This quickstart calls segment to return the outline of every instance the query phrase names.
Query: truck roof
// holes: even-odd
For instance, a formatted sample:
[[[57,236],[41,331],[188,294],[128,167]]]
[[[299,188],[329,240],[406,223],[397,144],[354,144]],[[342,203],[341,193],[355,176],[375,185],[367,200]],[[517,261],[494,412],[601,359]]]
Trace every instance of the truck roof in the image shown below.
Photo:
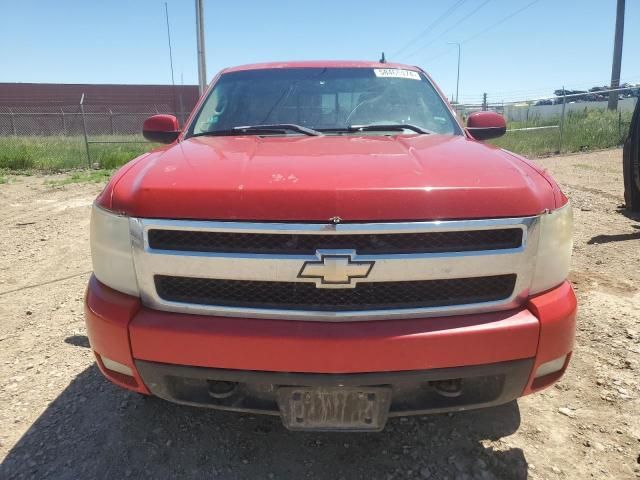
[[[269,69],[294,68],[387,68],[398,68],[419,71],[419,67],[397,63],[383,63],[375,61],[358,61],[344,60],[340,61],[332,60],[316,60],[314,61],[295,61],[273,62],[249,64],[227,68],[222,71],[226,73],[239,71]]]

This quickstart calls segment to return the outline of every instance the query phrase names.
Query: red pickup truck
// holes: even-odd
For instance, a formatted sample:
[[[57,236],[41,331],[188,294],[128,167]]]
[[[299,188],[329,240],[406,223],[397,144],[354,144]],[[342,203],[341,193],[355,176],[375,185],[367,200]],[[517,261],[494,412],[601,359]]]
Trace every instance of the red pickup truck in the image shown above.
[[[182,130],[174,116],[157,115],[144,122],[144,137],[168,144],[129,162],[116,173],[94,203],[91,222],[91,245],[94,271],[86,295],[86,321],[90,342],[102,374],[118,386],[178,403],[234,411],[280,415],[285,426],[293,430],[381,430],[389,417],[471,409],[504,403],[546,387],[561,377],[569,362],[574,342],[576,299],[567,278],[572,248],[572,211],[567,199],[549,174],[518,155],[481,142],[505,133],[505,119],[491,111],[470,114],[465,129],[428,75],[418,67],[378,62],[294,62],[251,65],[226,69],[216,77]]]

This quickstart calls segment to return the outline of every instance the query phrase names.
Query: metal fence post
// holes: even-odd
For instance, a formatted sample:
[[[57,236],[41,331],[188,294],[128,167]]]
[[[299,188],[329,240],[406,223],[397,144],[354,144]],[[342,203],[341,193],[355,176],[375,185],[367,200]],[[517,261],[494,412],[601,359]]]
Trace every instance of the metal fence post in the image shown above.
[[[618,133],[619,143],[623,143],[622,128],[622,112],[620,107],[618,107]]]
[[[114,135],[114,130],[113,117],[113,113],[111,109],[109,107],[108,111],[109,111],[110,129],[111,135]]]
[[[562,149],[564,129],[565,118],[566,100],[566,92],[564,87],[564,85],[562,90],[563,92],[562,109],[560,123],[559,134],[559,138],[558,153],[561,153]]]
[[[10,107],[9,109],[10,117],[10,122],[12,134],[13,136],[17,136],[13,110]]]
[[[86,123],[85,119],[83,103],[85,94],[83,92],[80,101],[80,106],[83,129],[84,138],[86,153],[87,157],[88,167],[91,168],[91,162],[89,146],[87,132]]]
[[[62,129],[63,133],[66,137],[67,134],[67,131],[65,117],[64,110],[62,107],[61,110]]]

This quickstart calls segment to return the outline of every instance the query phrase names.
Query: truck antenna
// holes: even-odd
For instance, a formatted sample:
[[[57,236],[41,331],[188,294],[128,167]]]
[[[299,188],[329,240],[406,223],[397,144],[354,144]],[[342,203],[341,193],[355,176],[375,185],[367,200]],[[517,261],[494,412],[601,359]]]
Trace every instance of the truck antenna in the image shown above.
[[[385,54],[383,51],[379,62],[383,64],[386,63],[387,63],[386,60]]]

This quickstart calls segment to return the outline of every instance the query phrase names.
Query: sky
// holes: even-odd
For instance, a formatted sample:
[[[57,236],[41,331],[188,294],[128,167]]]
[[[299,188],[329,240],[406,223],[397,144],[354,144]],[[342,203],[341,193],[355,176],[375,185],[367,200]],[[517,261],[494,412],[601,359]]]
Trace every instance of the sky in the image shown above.
[[[616,0],[405,0],[241,1],[204,0],[207,73],[208,81],[223,67],[266,61],[322,59],[378,60],[383,50],[388,60],[420,66],[428,72],[451,99],[456,89],[457,46],[447,42],[461,42],[460,101],[479,101],[485,91],[492,102],[548,97],[558,88],[578,89],[610,83]],[[0,0],[0,82],[167,84],[171,83],[164,0]],[[167,0],[169,14],[176,84],[197,84],[197,69],[194,0]],[[640,83],[640,55],[634,50],[640,43],[640,1],[627,0],[621,82]]]

